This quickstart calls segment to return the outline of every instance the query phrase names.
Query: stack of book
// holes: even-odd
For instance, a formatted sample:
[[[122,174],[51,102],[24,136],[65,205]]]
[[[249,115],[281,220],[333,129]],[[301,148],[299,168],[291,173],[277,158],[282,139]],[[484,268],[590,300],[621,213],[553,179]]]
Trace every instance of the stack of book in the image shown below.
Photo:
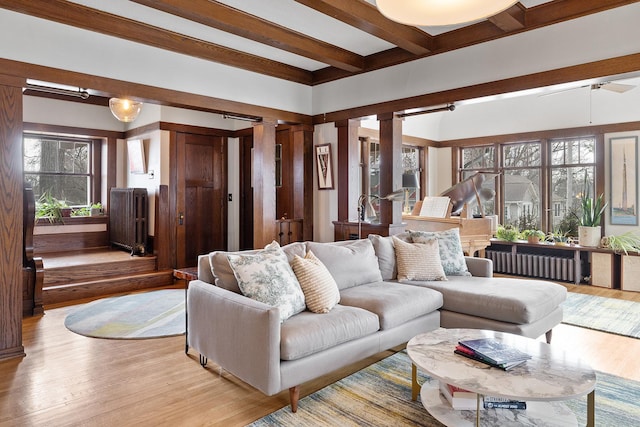
[[[530,355],[492,338],[484,338],[480,339],[459,341],[454,351],[455,353],[484,363],[505,370],[509,370],[524,363],[532,357]]]
[[[441,394],[444,396],[454,410],[476,410],[478,397],[476,393],[452,385],[441,381],[439,384]],[[526,401],[521,401],[498,397],[485,396],[482,399],[481,409],[497,409],[501,408],[508,409],[526,409]]]

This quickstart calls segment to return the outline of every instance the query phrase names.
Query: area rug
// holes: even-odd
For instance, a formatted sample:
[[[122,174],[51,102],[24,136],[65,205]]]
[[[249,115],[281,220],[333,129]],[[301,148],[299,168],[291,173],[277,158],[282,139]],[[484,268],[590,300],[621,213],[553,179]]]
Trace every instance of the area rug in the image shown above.
[[[301,427],[334,426],[443,426],[430,416],[419,401],[411,401],[411,362],[404,350],[355,373],[310,395],[300,399],[297,413],[292,413],[289,406],[270,414],[251,424],[252,427],[277,426],[281,427],[292,426]],[[603,373],[597,372],[595,421],[597,426],[613,426],[617,427],[637,425],[640,418],[640,383]],[[579,425],[586,425],[586,397],[563,402],[576,414]],[[435,381],[419,372],[419,383]]]
[[[563,308],[564,314],[562,323],[616,334],[636,338],[640,338],[640,303],[636,302],[569,292],[567,296],[567,300],[563,303]]]
[[[180,335],[185,333],[185,290],[173,289],[151,291],[101,299],[88,303],[74,309],[65,319],[65,325],[69,330],[88,337],[118,339],[144,339]]]

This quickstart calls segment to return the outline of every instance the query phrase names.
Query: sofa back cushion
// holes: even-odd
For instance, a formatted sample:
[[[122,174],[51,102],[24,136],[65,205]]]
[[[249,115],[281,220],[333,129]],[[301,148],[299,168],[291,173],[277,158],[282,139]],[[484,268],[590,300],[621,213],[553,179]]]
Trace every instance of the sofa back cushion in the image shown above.
[[[241,254],[250,255],[258,253],[260,250],[248,250],[244,251],[229,252],[225,251],[216,251],[209,254],[209,262],[211,267],[211,271],[215,279],[215,285],[230,291],[237,293],[241,293],[240,289],[233,270],[230,265],[227,255],[232,254]],[[306,254],[306,244],[303,242],[294,242],[281,248],[287,257],[289,263],[297,255],[304,257]]]
[[[382,278],[373,246],[370,240],[366,239],[326,243],[308,242],[307,247],[327,268],[335,280],[340,290],[368,283],[381,281]]]
[[[375,253],[378,259],[379,267],[383,280],[394,280],[397,276],[397,270],[396,255],[392,236],[382,236],[375,234],[370,234],[368,237],[371,241],[373,245]],[[408,232],[404,232],[395,235],[396,238],[406,242],[411,243],[411,237]]]

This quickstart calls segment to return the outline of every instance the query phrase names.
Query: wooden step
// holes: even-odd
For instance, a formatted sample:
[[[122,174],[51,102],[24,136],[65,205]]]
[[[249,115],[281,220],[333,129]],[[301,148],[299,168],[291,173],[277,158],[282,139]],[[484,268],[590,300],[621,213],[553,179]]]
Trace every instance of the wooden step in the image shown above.
[[[84,282],[52,286],[43,289],[43,302],[44,306],[62,303],[81,299],[98,297],[112,294],[128,292],[151,288],[173,285],[173,270],[165,270],[155,272],[106,278]]]
[[[45,271],[43,288],[55,286],[98,280],[109,277],[114,277],[132,274],[150,273],[156,270],[156,257],[152,256],[139,257],[131,256],[128,252],[110,249],[94,249],[96,250],[70,251],[53,254],[47,254],[42,258]]]

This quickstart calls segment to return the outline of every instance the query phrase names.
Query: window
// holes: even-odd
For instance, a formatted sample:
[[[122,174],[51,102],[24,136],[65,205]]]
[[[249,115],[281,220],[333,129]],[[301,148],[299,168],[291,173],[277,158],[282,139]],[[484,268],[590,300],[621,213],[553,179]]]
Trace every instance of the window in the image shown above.
[[[504,225],[511,225],[521,230],[528,229],[539,229],[541,225],[540,217],[541,207],[540,191],[541,179],[541,147],[539,142],[522,143],[505,145],[503,149],[502,169],[503,175],[503,199],[505,210],[508,206],[510,216],[508,220],[504,221]]]
[[[545,228],[549,231],[557,231],[573,236],[577,235],[580,196],[585,192],[595,195],[595,156],[596,138],[592,136],[561,138],[538,141],[500,144],[478,147],[465,147],[461,149],[461,158],[462,162],[461,179],[465,179],[477,172],[502,172],[501,187],[496,190],[502,203],[502,214],[499,220],[502,224],[509,224],[521,229],[540,229]],[[493,201],[483,204],[486,214],[493,214]],[[484,182],[483,187],[494,188],[495,182]],[[494,154],[499,148],[502,153],[501,157]],[[547,158],[547,165],[543,167],[543,158]],[[546,187],[542,187],[542,182],[547,182]]]
[[[36,201],[45,193],[71,206],[85,206],[91,203],[91,172],[92,140],[65,138],[46,135],[25,134],[23,140],[23,153],[24,179],[32,185]]]
[[[370,137],[360,137],[361,163],[362,170],[361,177],[361,182],[362,194],[380,197],[385,195],[380,195],[380,145],[378,140]],[[403,173],[414,173],[420,183],[422,171],[421,158],[424,152],[424,148],[415,146],[403,145],[401,154]],[[364,211],[364,219],[375,222],[379,219],[379,209],[380,201],[375,197],[371,197],[367,202]],[[410,212],[417,201],[422,199],[420,188],[408,188],[408,211]],[[403,211],[406,207],[406,200],[403,204]]]
[[[571,235],[577,235],[579,208],[580,210],[580,198],[584,191],[592,195],[595,193],[595,137],[580,137],[573,138],[554,139],[550,141],[551,176],[550,185],[551,197],[555,207],[556,203],[560,205],[560,211],[557,216],[555,211],[551,222],[553,229]]]

